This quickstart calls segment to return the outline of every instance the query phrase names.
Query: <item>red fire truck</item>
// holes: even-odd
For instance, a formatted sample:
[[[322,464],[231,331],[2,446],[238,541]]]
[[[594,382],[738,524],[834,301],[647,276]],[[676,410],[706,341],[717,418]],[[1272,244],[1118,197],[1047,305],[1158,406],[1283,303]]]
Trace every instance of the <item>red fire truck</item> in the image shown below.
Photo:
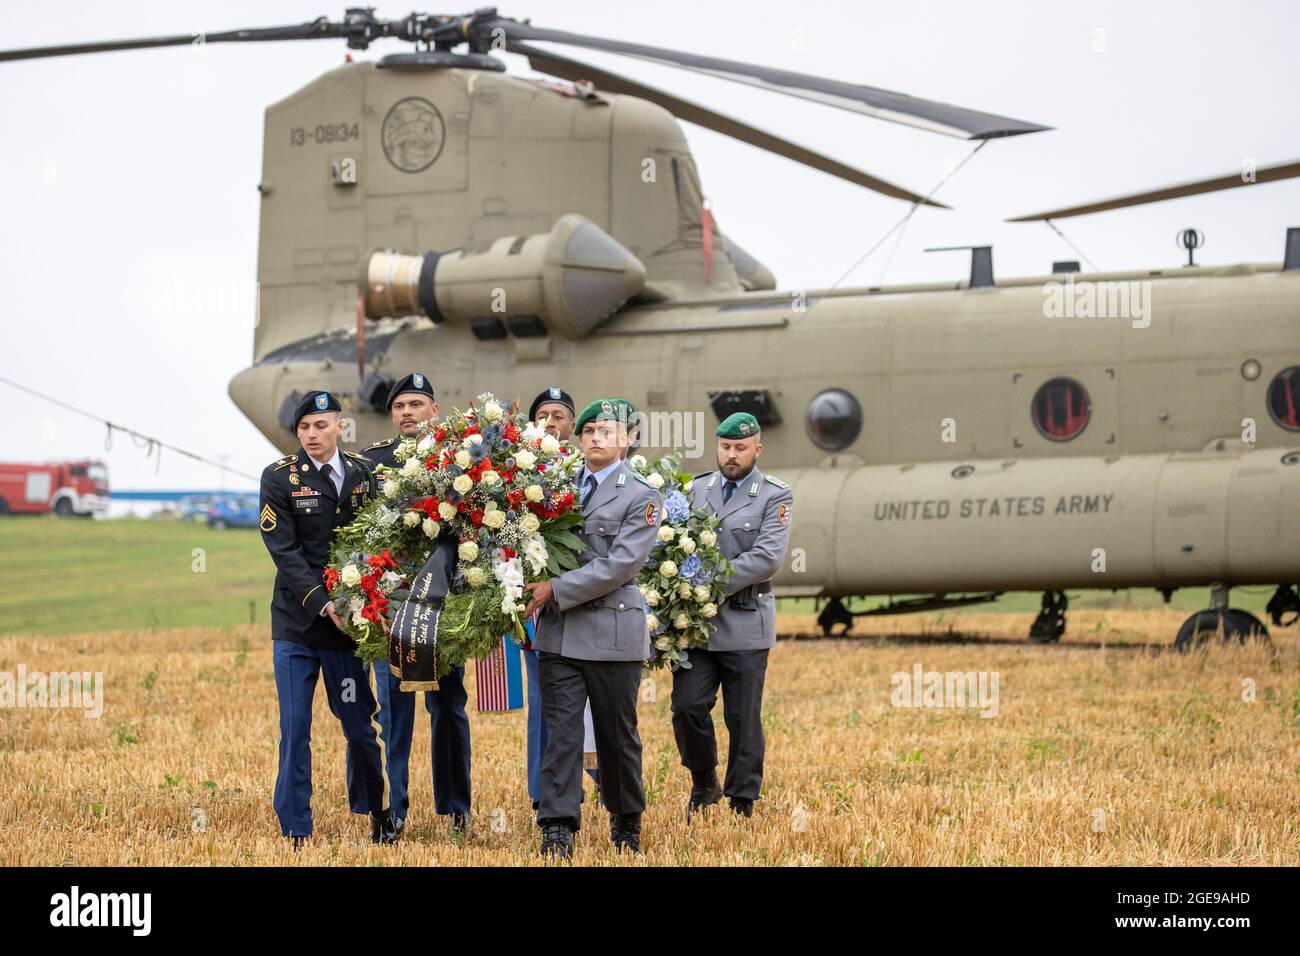
[[[107,512],[109,491],[107,469],[101,461],[72,461],[46,464],[0,463],[0,514],[31,514],[52,512],[61,516],[101,514]]]

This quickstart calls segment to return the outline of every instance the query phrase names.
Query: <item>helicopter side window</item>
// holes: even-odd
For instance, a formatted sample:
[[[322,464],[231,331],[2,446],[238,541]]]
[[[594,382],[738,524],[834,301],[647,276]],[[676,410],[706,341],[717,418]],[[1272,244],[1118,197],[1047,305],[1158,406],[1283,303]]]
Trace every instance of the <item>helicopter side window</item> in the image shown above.
[[[1032,419],[1040,434],[1051,441],[1068,441],[1078,436],[1085,428],[1090,418],[1091,406],[1087,390],[1078,382],[1068,377],[1059,377],[1050,380],[1039,387],[1034,396],[1031,408]]]
[[[1291,366],[1278,373],[1270,384],[1267,396],[1268,409],[1274,421],[1283,428],[1293,432],[1300,431],[1300,366]]]
[[[863,416],[860,404],[852,394],[842,389],[832,388],[818,393],[810,402],[806,423],[808,436],[817,447],[830,452],[839,452],[849,447],[859,436],[863,423]]]

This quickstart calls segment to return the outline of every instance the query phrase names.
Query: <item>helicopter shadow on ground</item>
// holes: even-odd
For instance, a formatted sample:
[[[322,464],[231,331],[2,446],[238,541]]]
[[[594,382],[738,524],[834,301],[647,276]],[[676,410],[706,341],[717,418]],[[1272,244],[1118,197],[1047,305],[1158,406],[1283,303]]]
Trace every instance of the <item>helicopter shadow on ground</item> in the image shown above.
[[[1043,648],[1055,645],[1063,649],[1076,650],[1173,650],[1172,643],[1131,641],[1117,642],[1105,642],[1094,640],[1072,641],[1058,641],[1051,644],[1035,644],[1022,637],[1008,637],[989,635],[976,632],[944,631],[936,633],[916,633],[900,632],[884,634],[834,634],[827,636],[817,633],[786,633],[777,635],[778,641],[817,642],[887,645],[965,645],[1020,646],[1031,648]]]

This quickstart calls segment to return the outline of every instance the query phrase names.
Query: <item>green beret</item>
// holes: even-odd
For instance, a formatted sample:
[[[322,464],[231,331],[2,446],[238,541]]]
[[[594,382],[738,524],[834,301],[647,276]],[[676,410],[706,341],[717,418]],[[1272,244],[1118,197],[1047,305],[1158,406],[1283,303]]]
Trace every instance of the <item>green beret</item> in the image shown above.
[[[758,421],[752,414],[745,412],[736,412],[729,416],[720,423],[715,432],[718,437],[733,439],[743,439],[753,437],[759,434],[760,428]]]
[[[574,431],[575,436],[580,435],[586,423],[605,420],[613,420],[620,421],[630,427],[634,424],[633,420],[637,413],[635,408],[630,401],[620,398],[609,398],[594,401],[585,406],[576,419]]]

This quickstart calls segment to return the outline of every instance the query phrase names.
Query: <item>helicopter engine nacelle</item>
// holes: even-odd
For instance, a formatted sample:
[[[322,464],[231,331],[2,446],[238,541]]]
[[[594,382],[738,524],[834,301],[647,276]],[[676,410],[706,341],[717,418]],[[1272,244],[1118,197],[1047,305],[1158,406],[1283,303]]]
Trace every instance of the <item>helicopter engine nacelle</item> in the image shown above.
[[[365,314],[371,318],[423,315],[437,322],[452,319],[476,323],[476,333],[503,336],[507,328],[517,336],[553,333],[569,338],[582,338],[644,288],[647,273],[641,261],[607,233],[579,214],[566,214],[545,234],[500,237],[482,252],[459,250],[412,255],[386,250],[373,251],[363,267],[361,280]]]

